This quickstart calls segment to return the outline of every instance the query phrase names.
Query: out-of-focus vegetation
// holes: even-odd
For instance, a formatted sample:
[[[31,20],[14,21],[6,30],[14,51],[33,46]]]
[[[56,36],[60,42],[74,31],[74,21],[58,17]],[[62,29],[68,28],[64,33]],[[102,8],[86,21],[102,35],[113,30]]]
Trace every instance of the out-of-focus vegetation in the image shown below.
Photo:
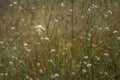
[[[2,0],[0,4],[0,80],[120,80],[120,24],[120,0]]]

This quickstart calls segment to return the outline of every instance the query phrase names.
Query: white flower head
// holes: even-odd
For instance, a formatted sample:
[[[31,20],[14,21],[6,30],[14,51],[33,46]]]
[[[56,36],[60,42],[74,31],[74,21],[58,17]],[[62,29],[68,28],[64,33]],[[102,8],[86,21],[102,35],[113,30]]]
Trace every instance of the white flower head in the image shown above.
[[[16,2],[13,2],[14,5],[18,4],[18,2],[14,1]]]
[[[42,31],[45,31],[45,28],[41,25],[37,25],[39,26],[35,26],[35,28],[36,32],[40,35]]]
[[[51,52],[52,53],[56,51],[55,49],[51,49],[50,53]]]
[[[109,54],[108,53],[104,53],[104,56],[109,57]]]
[[[50,40],[49,37],[45,37],[44,39],[48,41]]]
[[[88,71],[86,69],[82,69],[82,73],[86,73]]]
[[[87,67],[91,67],[92,65],[93,64],[89,63],[88,62]]]
[[[110,30],[110,28],[109,27],[105,27],[105,30]]]
[[[41,70],[40,68],[39,71],[42,75],[43,71],[42,68]]]
[[[53,74],[52,73],[51,78],[54,78],[52,79],[59,77],[59,74],[57,73]]]
[[[64,7],[65,6],[64,3],[61,3],[61,7]]]
[[[113,34],[115,34],[119,32],[115,30],[114,32],[113,30]]]
[[[84,59],[88,59],[89,57],[88,56],[84,56]]]
[[[120,40],[120,36],[118,36],[117,39]]]

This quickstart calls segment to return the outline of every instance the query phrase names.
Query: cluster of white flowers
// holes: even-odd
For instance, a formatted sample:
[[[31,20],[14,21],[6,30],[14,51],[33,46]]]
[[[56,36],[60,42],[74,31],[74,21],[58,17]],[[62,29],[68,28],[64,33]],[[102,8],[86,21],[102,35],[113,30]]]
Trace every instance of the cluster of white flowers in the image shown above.
[[[30,52],[31,51],[28,47],[28,44],[26,42],[23,44],[26,51]]]
[[[17,5],[18,3],[19,2],[15,1],[12,3],[8,5],[11,7],[14,5]]]
[[[41,32],[46,30],[45,29],[42,25],[37,25],[39,26],[35,26],[35,29],[39,36],[40,34],[41,36]]]

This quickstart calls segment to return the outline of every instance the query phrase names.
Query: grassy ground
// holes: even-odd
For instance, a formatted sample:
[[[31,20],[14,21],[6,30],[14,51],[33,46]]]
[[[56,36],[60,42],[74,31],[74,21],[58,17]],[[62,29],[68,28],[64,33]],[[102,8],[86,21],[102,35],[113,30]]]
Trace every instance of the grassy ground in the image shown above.
[[[120,0],[11,0],[10,4],[6,7],[0,15],[0,80],[120,80],[120,24]]]

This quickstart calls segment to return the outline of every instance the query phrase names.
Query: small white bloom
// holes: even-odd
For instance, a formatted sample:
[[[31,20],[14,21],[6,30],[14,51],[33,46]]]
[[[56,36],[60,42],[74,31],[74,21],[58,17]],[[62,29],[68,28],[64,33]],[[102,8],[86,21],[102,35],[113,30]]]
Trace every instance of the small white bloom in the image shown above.
[[[55,52],[55,49],[51,49],[50,53],[51,51],[51,53]]]
[[[50,59],[47,61],[52,63],[53,61],[54,60]]]
[[[108,72],[104,72],[105,75],[108,75]]]
[[[43,71],[42,68],[41,70],[40,68],[39,71],[42,75]]]
[[[97,45],[93,44],[92,43],[92,47],[97,47]]]
[[[86,65],[88,63],[86,61],[82,61],[84,62],[82,63]]]
[[[105,27],[105,30],[109,30],[110,28],[109,27]]]
[[[34,10],[37,8],[34,7],[30,7]]]
[[[113,30],[113,34],[115,34],[119,32],[115,30],[114,32]]]
[[[99,41],[99,43],[103,43],[103,41]]]
[[[64,3],[61,3],[61,7],[64,7],[65,6]]]
[[[106,14],[104,14],[104,17],[107,18],[109,16]]]
[[[58,22],[58,19],[55,19],[54,22]]]
[[[102,30],[104,28],[100,27],[99,30]]]
[[[88,59],[89,57],[88,56],[84,56],[84,59]]]
[[[59,77],[59,75],[60,74],[56,73],[53,75],[52,73],[51,78],[54,78],[52,79]]]
[[[83,39],[85,37],[81,36],[80,39]]]
[[[29,79],[29,76],[26,76],[26,79]]]
[[[88,35],[90,38],[92,36],[89,32]]]
[[[74,9],[70,9],[70,12],[74,11],[72,10]]]
[[[13,2],[14,5],[18,4],[18,2],[14,1],[16,2]]]
[[[45,29],[42,25],[38,25],[38,28],[41,28],[42,30],[46,30]]]
[[[87,67],[91,67],[92,65],[93,64],[89,63],[88,62]]]
[[[22,21],[25,21],[25,19],[23,18],[19,19]]]
[[[38,61],[37,66],[40,66],[40,63]]]
[[[14,4],[9,4],[10,7],[14,6],[12,5]]]
[[[20,5],[19,9],[22,10],[23,9]]]
[[[109,54],[108,53],[104,53],[104,56],[109,57]]]
[[[112,11],[110,10],[108,10],[108,13],[112,14]]]
[[[77,73],[73,72],[72,71],[72,75],[75,75]]]
[[[29,80],[33,80],[33,78],[29,78]]]
[[[44,39],[49,41],[50,40],[49,37],[45,37]]]
[[[3,41],[0,41],[0,44],[3,44]]]
[[[28,44],[26,43],[24,43],[24,46],[28,46]]]
[[[100,59],[100,57],[96,56],[95,57],[98,62]]]
[[[5,73],[5,76],[8,76],[8,73]]]
[[[116,38],[118,39],[119,40],[120,40],[120,36]]]
[[[14,63],[11,61],[8,63],[12,65]]]
[[[82,69],[82,72],[85,73],[88,71],[86,69]]]
[[[11,27],[11,30],[15,30],[15,27]]]
[[[91,12],[91,10],[92,9],[88,8],[88,11]]]

